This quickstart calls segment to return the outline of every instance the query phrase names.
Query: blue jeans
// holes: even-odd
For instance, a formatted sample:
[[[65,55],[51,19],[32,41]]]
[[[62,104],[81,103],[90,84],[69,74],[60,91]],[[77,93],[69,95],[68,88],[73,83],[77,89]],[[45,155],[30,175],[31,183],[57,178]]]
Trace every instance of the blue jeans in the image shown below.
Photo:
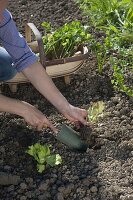
[[[12,59],[11,57],[6,50],[2,47],[0,47],[0,81],[6,81],[11,79],[15,76],[17,72],[13,66],[12,65],[13,61],[12,63]]]

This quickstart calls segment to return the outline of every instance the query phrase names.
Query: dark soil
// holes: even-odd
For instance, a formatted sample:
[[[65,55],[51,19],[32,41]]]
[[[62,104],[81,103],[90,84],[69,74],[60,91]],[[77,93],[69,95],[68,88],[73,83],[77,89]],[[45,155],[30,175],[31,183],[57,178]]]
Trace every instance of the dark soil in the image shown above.
[[[0,171],[20,176],[20,182],[16,185],[4,186],[0,186],[0,199],[3,200],[54,200],[114,200],[133,200],[133,137],[132,133],[133,129],[133,100],[120,93],[116,93],[113,89],[110,81],[110,77],[106,74],[100,75],[98,74],[95,60],[91,54],[89,58],[78,72],[71,76],[71,84],[66,86],[62,78],[58,78],[53,80],[62,93],[73,105],[85,108],[89,108],[90,102],[101,100],[106,104],[105,114],[91,130],[80,130],[81,136],[86,139],[90,147],[86,153],[81,153],[73,152],[64,145],[56,141],[56,140],[49,129],[38,132],[34,129],[26,125],[20,117],[9,114],[0,113]],[[44,20],[52,20],[56,27],[74,19],[79,19],[84,20],[81,16],[80,11],[72,0],[67,1],[65,0],[60,1],[52,0],[31,0],[27,2],[26,0],[11,0],[8,10],[12,11],[13,16],[16,21],[20,31],[24,33],[24,23],[28,20],[35,23],[41,32],[41,22]],[[3,94],[26,101],[36,106],[50,118],[56,126],[60,126],[63,122],[72,126],[70,122],[60,115],[54,107],[48,102],[33,88],[31,84],[20,84],[17,93],[13,95],[6,85],[3,89]],[[63,164],[53,168],[49,168],[42,174],[38,174],[36,170],[36,164],[32,158],[25,153],[28,146],[37,142],[52,144],[52,151],[60,154],[63,160]]]

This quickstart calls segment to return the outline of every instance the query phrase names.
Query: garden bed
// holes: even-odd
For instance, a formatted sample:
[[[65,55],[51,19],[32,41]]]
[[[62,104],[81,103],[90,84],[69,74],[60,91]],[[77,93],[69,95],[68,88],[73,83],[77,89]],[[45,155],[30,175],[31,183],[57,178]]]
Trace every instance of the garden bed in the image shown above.
[[[106,107],[105,111],[106,115],[98,124],[95,124],[93,131],[88,136],[87,141],[91,147],[84,154],[73,152],[66,147],[55,140],[49,129],[38,132],[25,124],[21,118],[10,114],[0,114],[0,172],[4,172],[16,175],[21,179],[18,184],[7,186],[0,186],[0,200],[23,200],[28,199],[45,200],[79,200],[126,200],[133,199],[133,176],[132,172],[133,166],[133,138],[132,134],[133,128],[133,99],[125,95],[114,91],[108,74],[99,75],[96,65],[95,58],[91,55],[81,70],[72,75],[71,80],[71,85],[65,85],[62,78],[54,79],[55,83],[64,96],[74,105],[86,108],[91,104],[89,102],[101,100],[105,102]],[[46,1],[35,1],[31,0],[29,15],[34,15],[31,17],[38,29],[41,23],[40,18],[49,20],[53,15],[53,20],[58,27],[68,20],[72,20],[78,18],[82,18],[78,9],[72,1]],[[69,122],[59,114],[55,108],[49,103],[32,87],[30,83],[20,85],[17,94],[13,95],[7,86],[4,86],[3,93],[9,96],[23,100],[37,106],[43,112],[57,125],[64,123],[69,124]],[[53,168],[49,168],[42,174],[37,173],[36,164],[32,158],[26,152],[28,146],[37,142],[51,144],[53,152],[59,153],[62,156],[63,164]],[[22,0],[19,1],[13,0],[9,7],[19,26],[23,33],[23,25],[21,28],[20,24],[24,24],[27,11],[26,1]],[[88,133],[86,129],[86,134]]]

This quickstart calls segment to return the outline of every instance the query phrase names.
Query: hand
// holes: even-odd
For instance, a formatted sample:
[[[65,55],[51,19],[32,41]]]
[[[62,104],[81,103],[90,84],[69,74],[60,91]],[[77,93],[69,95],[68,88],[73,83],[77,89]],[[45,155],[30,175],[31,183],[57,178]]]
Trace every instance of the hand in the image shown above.
[[[83,124],[83,125],[87,125],[87,119],[86,121],[87,115],[87,111],[85,109],[81,109],[77,107],[75,107],[70,104],[69,104],[67,108],[66,109],[61,111],[61,112],[66,118],[72,122],[76,122],[75,123],[79,122]]]
[[[69,104],[69,103],[66,99],[60,92],[54,84],[52,80],[48,75],[46,72],[46,71],[40,63],[37,62],[28,67],[23,70],[24,75],[28,78],[28,79],[35,87],[48,101],[52,103],[55,108],[60,112],[68,119],[71,121],[76,122],[78,121],[85,125],[87,124],[86,120],[85,119],[87,115],[87,114],[86,110],[75,107]]]
[[[42,130],[44,128],[48,127],[52,129],[54,133],[57,133],[58,131],[53,125],[46,117],[43,113],[33,106],[25,102],[22,103],[25,105],[25,109],[23,113],[23,117],[27,123],[34,127],[35,128],[37,128],[37,130]]]

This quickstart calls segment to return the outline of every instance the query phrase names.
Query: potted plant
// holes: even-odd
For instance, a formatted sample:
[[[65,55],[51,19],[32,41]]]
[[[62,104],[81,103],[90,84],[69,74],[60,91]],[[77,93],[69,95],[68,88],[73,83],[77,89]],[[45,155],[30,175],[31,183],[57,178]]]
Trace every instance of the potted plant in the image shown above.
[[[88,33],[87,26],[83,26],[80,21],[72,21],[71,23],[67,23],[63,25],[63,26],[56,29],[53,28],[50,23],[45,22],[41,23],[44,28],[45,32],[45,34],[42,38],[43,43],[44,47],[45,57],[45,64],[47,72],[51,77],[59,77],[63,76],[65,77],[65,81],[66,83],[70,83],[69,75],[73,73],[79,69],[82,65],[84,61],[84,60],[88,58],[88,50],[86,46],[91,37],[92,36]],[[44,57],[44,55],[41,56],[41,53],[39,57]]]

